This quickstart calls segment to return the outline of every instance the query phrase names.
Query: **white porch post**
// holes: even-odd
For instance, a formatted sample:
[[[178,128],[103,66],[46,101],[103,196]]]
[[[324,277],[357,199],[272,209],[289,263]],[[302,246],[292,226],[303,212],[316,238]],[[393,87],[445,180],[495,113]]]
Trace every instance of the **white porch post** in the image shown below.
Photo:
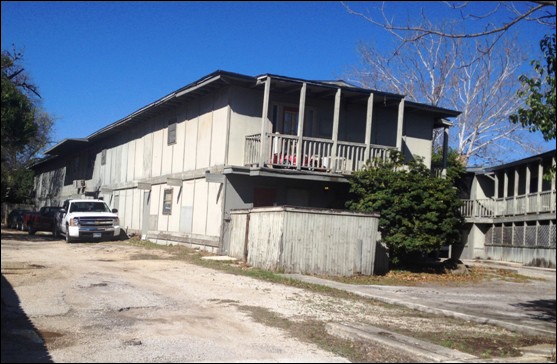
[[[296,167],[299,171],[301,169],[302,163],[304,157],[302,148],[303,144],[304,117],[305,115],[305,104],[307,84],[308,83],[304,82],[301,89],[300,94],[299,106],[298,121],[298,128],[297,132],[298,140],[296,150]]]
[[[399,104],[398,115],[397,125],[396,146],[397,149],[402,152],[402,142],[403,128],[404,112],[405,100],[406,99],[402,98]]]
[[[541,196],[543,185],[543,160],[540,159],[538,163],[538,178],[537,199],[537,207],[536,212],[539,213],[541,209],[541,205],[542,199],[541,201]]]
[[[499,179],[497,173],[495,173],[494,176],[494,198],[497,199],[499,198]]]
[[[448,153],[449,133],[449,128],[445,127],[443,131],[443,140],[442,159],[442,177],[445,178],[447,174],[447,167]]]
[[[370,154],[371,150],[371,145],[370,147],[371,142],[372,126],[372,121],[373,105],[374,95],[375,94],[371,93],[368,99],[367,108],[366,122],[365,137],[365,143],[366,145],[364,157],[364,163],[371,158]]]
[[[551,190],[553,191],[555,188],[555,174],[557,173],[553,173],[553,175],[551,177]],[[555,172],[555,157],[554,157],[552,158],[551,159],[551,166]]]
[[[531,172],[530,163],[527,163],[525,167],[526,176],[525,177],[525,214],[529,213],[530,211],[530,196]]]
[[[331,165],[329,168],[334,172],[336,169],[336,160],[338,141],[338,133],[340,114],[341,89],[339,88],[336,93],[335,98],[334,110],[333,123],[332,138],[333,144],[331,154]]]
[[[520,179],[518,167],[514,167],[514,176],[513,197],[513,215],[516,215],[518,211],[518,201],[517,199],[519,191],[519,179]]]
[[[556,195],[555,191],[556,187],[556,175],[557,173],[553,173],[551,179],[551,184],[550,197],[549,195],[550,200],[550,204],[549,211],[554,212],[555,212],[556,206],[555,207],[556,201]],[[552,170],[555,171],[556,167],[556,158],[552,156]]]
[[[506,170],[504,170],[504,175],[503,192],[503,199],[504,197],[505,201],[508,196],[508,184],[509,180],[508,175],[508,171]]]
[[[267,154],[267,137],[266,139],[267,126],[269,121],[268,117],[269,101],[270,90],[271,78],[268,76],[265,81],[263,107],[261,121],[260,149],[259,168],[264,167],[266,162]]]

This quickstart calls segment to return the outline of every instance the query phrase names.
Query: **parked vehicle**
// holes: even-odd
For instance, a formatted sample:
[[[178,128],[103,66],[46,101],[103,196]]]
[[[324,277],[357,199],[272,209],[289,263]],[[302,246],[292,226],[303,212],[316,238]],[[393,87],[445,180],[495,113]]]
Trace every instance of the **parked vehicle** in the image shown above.
[[[55,237],[62,233],[68,243],[78,239],[102,240],[101,239],[113,240],[118,238],[120,234],[120,230],[119,219],[117,213],[117,209],[110,210],[105,201],[92,199],[65,200],[62,208],[56,216],[56,221],[54,233]]]
[[[27,213],[31,213],[32,211],[31,210],[23,209],[13,209],[8,215],[7,220],[7,224],[8,228],[20,230],[23,230],[23,216]]]
[[[37,212],[30,212],[26,213],[23,217],[23,225],[26,226],[27,230],[30,235],[34,235],[38,231],[47,231],[52,232],[55,236],[55,216],[57,212],[61,209],[61,207],[51,206],[40,207],[40,210]]]

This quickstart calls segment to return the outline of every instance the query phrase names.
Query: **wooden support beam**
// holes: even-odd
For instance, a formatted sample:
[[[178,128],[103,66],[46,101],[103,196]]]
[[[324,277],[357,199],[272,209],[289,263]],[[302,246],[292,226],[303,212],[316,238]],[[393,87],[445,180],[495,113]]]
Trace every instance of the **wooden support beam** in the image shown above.
[[[259,166],[260,168],[265,166],[265,162],[267,157],[267,140],[266,135],[267,129],[267,125],[269,121],[268,116],[270,93],[271,78],[268,76],[265,81],[264,96],[261,121],[260,151]]]
[[[446,127],[443,130],[443,137],[442,164],[442,177],[445,178],[447,173],[448,155],[449,134],[449,129],[450,128]]]
[[[405,100],[404,98],[400,100],[398,111],[397,127],[396,142],[396,148],[400,151],[402,151],[402,140],[403,132],[404,110]]]
[[[299,109],[298,116],[298,128],[297,132],[298,140],[296,148],[296,168],[300,171],[304,157],[302,153],[303,139],[304,122],[305,110],[306,92],[307,88],[307,83],[304,82],[300,91]]]
[[[364,163],[372,157],[370,155],[371,147],[372,123],[373,105],[374,94],[372,93],[368,96],[367,109],[366,119],[365,140],[365,145],[366,143],[364,158]]]
[[[340,88],[338,88],[335,95],[334,112],[333,121],[332,138],[333,144],[331,154],[331,165],[330,167],[333,172],[336,170],[336,159],[338,143],[338,134],[340,115],[340,110],[341,92],[342,92]]]

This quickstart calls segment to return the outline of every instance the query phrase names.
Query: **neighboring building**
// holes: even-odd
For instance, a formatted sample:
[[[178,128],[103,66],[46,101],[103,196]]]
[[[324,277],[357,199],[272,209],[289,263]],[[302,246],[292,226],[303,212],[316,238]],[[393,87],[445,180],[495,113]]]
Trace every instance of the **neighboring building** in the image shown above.
[[[461,258],[471,259],[478,258],[508,261],[538,266],[555,267],[556,251],[556,199],[555,174],[551,178],[543,177],[555,164],[556,149],[545,153],[496,167],[478,170],[470,172],[472,179],[469,199],[464,200],[463,214],[466,219],[467,226]]]
[[[223,254],[229,251],[227,231],[231,210],[267,206],[293,205],[320,208],[343,208],[348,190],[347,175],[361,168],[368,159],[388,157],[391,150],[401,150],[408,159],[419,155],[430,167],[434,130],[445,131],[445,146],[450,124],[445,118],[458,116],[458,112],[407,101],[404,96],[354,87],[342,82],[309,81],[267,74],[254,77],[222,71],[217,71],[164,97],[83,139],[66,139],[46,152],[47,157],[32,167],[35,172],[35,196],[37,206],[60,204],[66,198],[88,196],[103,198],[114,208],[118,208],[122,226],[128,233],[134,232],[158,242],[182,242]]]

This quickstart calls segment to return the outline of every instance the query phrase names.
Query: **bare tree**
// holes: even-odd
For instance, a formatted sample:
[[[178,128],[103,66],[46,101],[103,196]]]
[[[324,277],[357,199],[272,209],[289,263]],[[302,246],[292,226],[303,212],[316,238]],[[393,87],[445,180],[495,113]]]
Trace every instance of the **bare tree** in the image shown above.
[[[491,2],[483,1],[481,10],[474,7],[478,2],[452,2],[445,1],[440,2],[449,8],[453,14],[450,30],[445,27],[446,24],[437,24],[431,21],[434,17],[422,10],[419,18],[415,19],[412,24],[402,24],[396,23],[392,16],[387,13],[384,1],[374,15],[356,10],[342,2],[348,13],[361,17],[367,21],[388,31],[404,43],[412,42],[428,36],[433,36],[457,39],[468,39],[496,35],[491,41],[496,42],[509,30],[520,22],[535,22],[555,30],[555,13],[556,1]],[[461,26],[468,22],[476,22],[481,31],[464,31]],[[491,43],[487,49],[491,49]]]
[[[534,143],[528,142],[530,138],[528,131],[509,121],[509,117],[522,102],[516,91],[520,85],[517,83],[519,66],[524,62],[523,50],[511,41],[493,45],[487,57],[482,53],[485,45],[490,39],[465,42],[461,39],[428,36],[419,38],[402,46],[398,46],[394,56],[385,56],[383,52],[370,45],[361,45],[360,50],[365,67],[354,70],[351,79],[364,87],[389,91],[405,95],[411,100],[462,111],[451,132],[451,146],[459,153],[461,160],[465,165],[472,159],[476,162],[502,162],[511,151],[541,152]]]
[[[23,58],[23,53],[17,50],[15,46],[12,46],[12,51],[4,50],[2,52],[2,74],[13,84],[27,95],[32,97],[34,96],[41,98],[37,86],[31,81],[29,75],[22,66]]]
[[[346,10],[387,31],[395,42],[395,46],[389,51],[381,50],[371,45],[360,45],[364,67],[353,72],[353,82],[358,82],[364,86],[403,94],[415,101],[456,109],[462,112],[451,132],[451,145],[459,154],[466,165],[472,158],[476,162],[500,162],[506,160],[518,151],[533,153],[542,152],[525,130],[510,122],[509,118],[524,102],[517,94],[519,87],[519,67],[525,63],[527,50],[517,46],[510,31],[519,22],[534,22],[555,30],[555,1],[532,1],[527,2],[481,2],[480,7],[475,2],[438,2],[443,6],[448,6],[450,16],[442,20],[422,8],[420,15],[402,23],[386,10],[390,4],[380,3],[373,13],[358,11],[343,3]]]

